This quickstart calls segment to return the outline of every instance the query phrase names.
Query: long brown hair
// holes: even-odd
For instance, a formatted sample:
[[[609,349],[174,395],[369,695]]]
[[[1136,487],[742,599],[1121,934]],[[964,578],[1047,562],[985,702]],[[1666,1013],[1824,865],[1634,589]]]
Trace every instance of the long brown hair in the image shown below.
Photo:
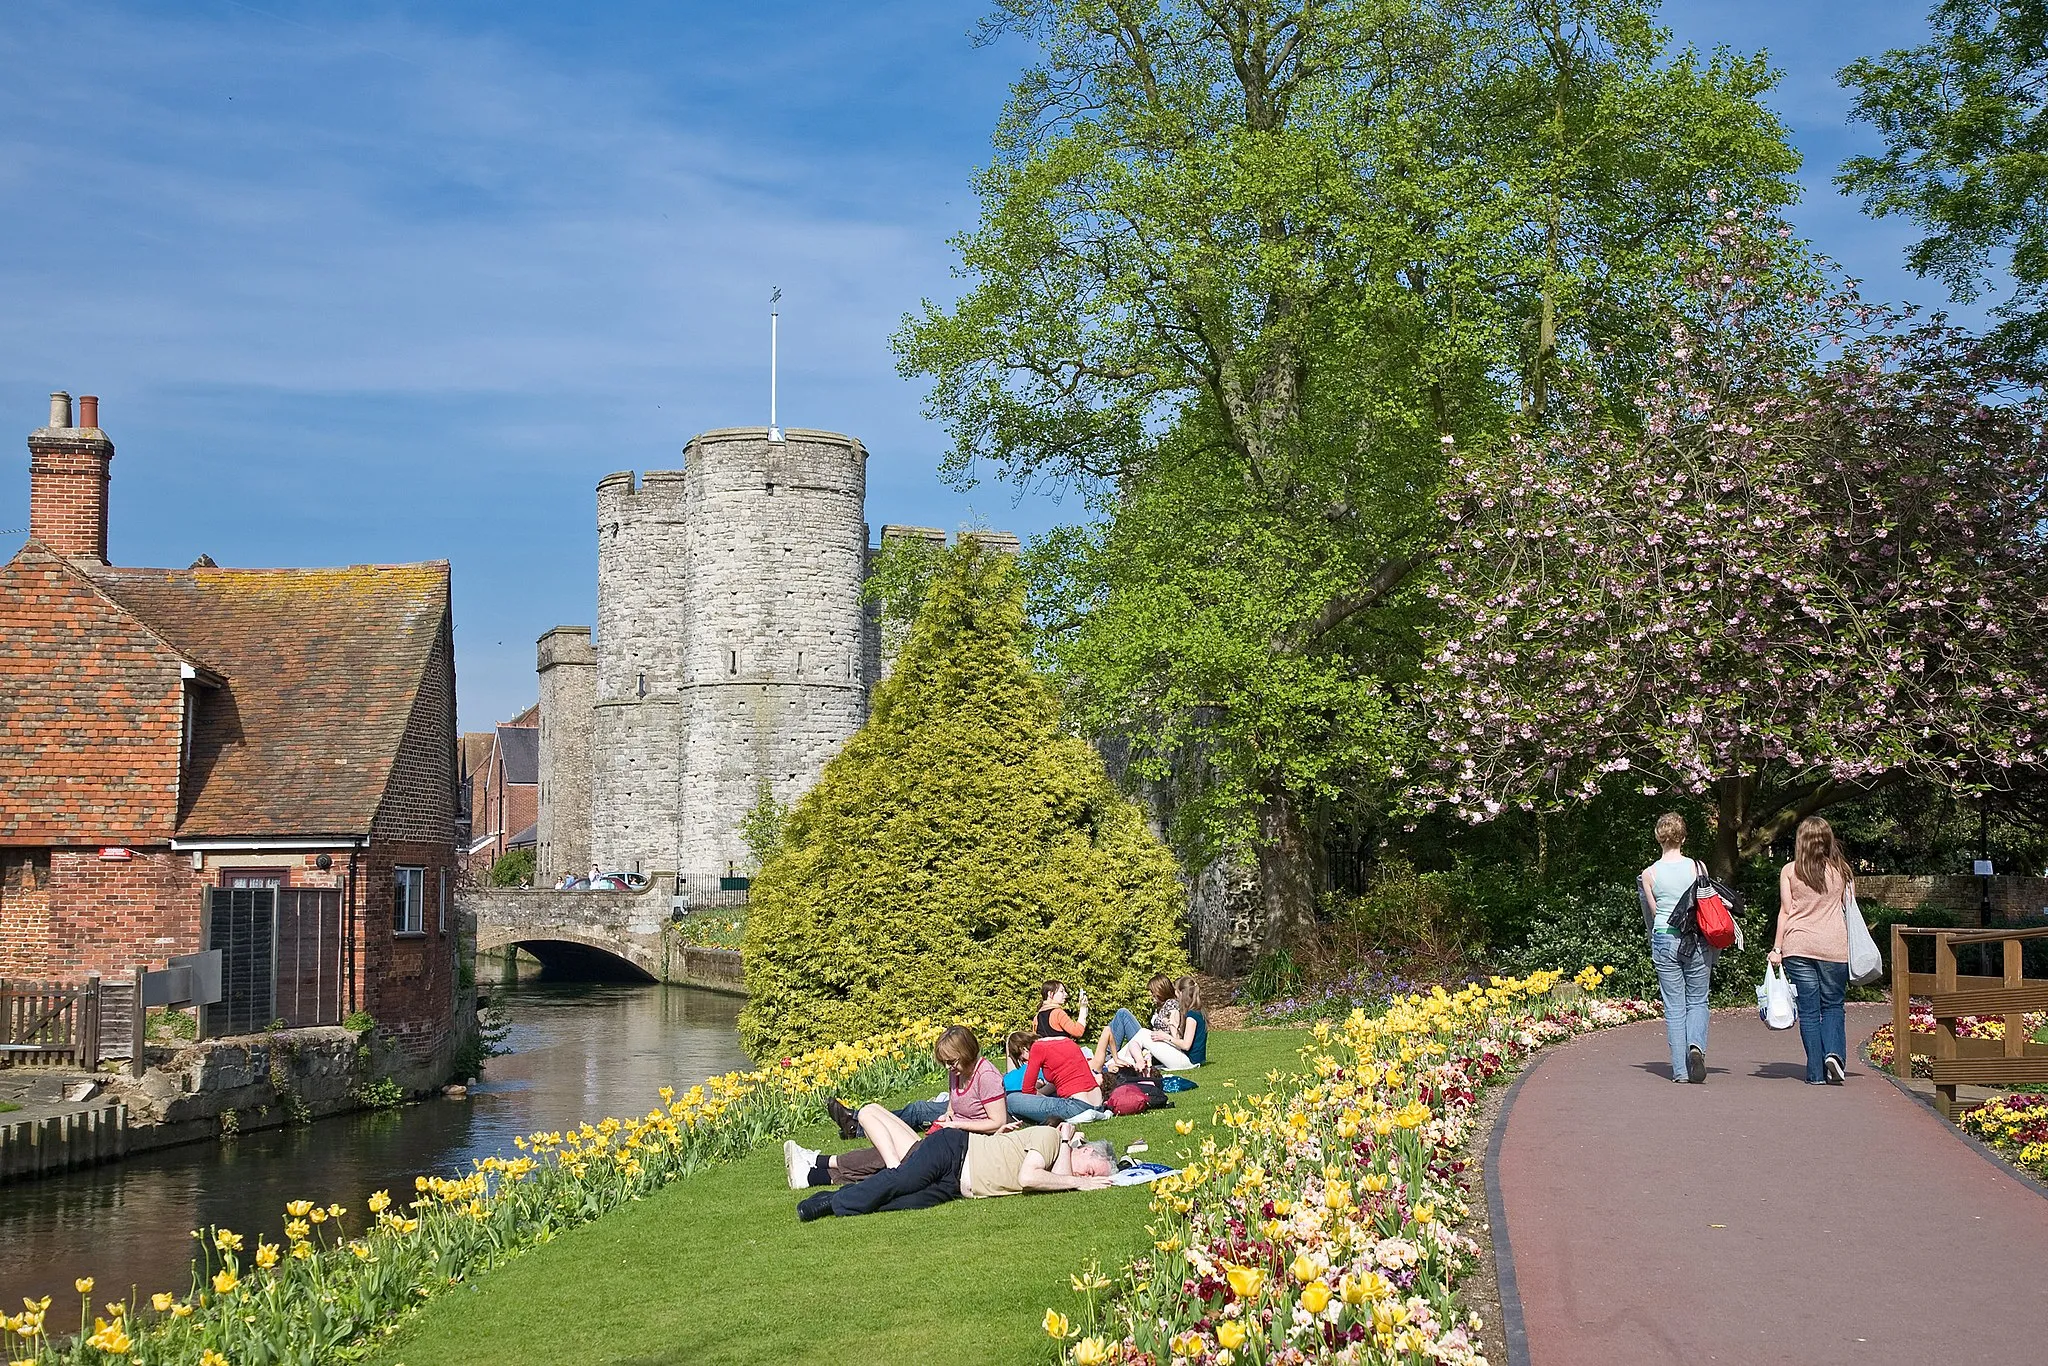
[[[1816,891],[1824,893],[1828,890],[1826,876],[1831,868],[1845,884],[1852,878],[1848,861],[1829,823],[1821,817],[1811,816],[1802,821],[1797,829],[1795,840],[1794,871],[1799,880]]]

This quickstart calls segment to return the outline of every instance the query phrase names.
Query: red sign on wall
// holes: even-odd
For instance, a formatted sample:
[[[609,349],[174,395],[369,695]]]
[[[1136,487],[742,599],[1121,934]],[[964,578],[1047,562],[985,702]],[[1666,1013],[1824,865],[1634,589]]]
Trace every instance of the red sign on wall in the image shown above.
[[[132,851],[125,847],[111,846],[100,848],[98,858],[103,861],[130,861],[132,857]]]

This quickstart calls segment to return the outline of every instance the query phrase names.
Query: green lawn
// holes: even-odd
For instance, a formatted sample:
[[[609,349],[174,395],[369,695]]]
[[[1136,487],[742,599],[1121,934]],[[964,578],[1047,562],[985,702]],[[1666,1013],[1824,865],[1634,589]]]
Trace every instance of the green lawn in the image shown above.
[[[17,1110],[22,1107],[18,1104],[10,1101],[0,1100],[0,1114]]]
[[[375,1360],[382,1366],[511,1366],[526,1362],[653,1363],[1043,1363],[1051,1346],[1038,1323],[1048,1306],[1071,1307],[1070,1275],[1094,1255],[1109,1269],[1145,1239],[1146,1188],[956,1202],[935,1210],[798,1224],[778,1148],[679,1182],[643,1203],[600,1220],[434,1301]],[[1263,1089],[1267,1070],[1292,1067],[1307,1031],[1213,1032],[1209,1065],[1191,1074],[1200,1089],[1177,1096],[1177,1108],[1089,1126],[1093,1138],[1148,1141],[1153,1158],[1166,1161],[1185,1142],[1173,1131],[1176,1118],[1207,1122],[1213,1103],[1234,1094],[1225,1082]],[[845,1148],[824,1122],[798,1141]]]

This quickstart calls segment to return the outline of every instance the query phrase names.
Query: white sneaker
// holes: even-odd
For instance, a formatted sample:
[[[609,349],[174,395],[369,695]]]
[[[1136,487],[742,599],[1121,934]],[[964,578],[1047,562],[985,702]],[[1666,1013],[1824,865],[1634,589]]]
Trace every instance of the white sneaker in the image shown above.
[[[789,1187],[794,1190],[806,1189],[809,1185],[809,1175],[819,1156],[817,1151],[803,1148],[793,1140],[785,1140],[783,1147]]]

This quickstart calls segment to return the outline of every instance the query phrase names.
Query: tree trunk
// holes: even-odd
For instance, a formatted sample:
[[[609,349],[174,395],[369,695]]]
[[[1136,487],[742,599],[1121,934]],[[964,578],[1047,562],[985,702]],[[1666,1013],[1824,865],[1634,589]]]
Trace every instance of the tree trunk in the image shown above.
[[[1258,861],[1264,917],[1262,948],[1266,953],[1283,948],[1297,954],[1312,942],[1315,932],[1313,901],[1312,856],[1300,815],[1291,795],[1277,784],[1265,787],[1258,813]]]
[[[1744,833],[1745,818],[1744,783],[1740,777],[1726,777],[1716,781],[1716,805],[1712,847],[1706,861],[1712,874],[1718,879],[1732,884],[1740,856],[1741,838]]]

